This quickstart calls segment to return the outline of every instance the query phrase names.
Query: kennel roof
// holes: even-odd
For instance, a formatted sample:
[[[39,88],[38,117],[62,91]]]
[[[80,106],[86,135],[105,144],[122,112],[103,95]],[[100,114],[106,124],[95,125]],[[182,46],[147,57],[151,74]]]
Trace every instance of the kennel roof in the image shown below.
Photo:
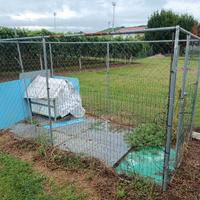
[[[30,84],[27,89],[27,94],[25,94],[25,97],[36,99],[47,99],[47,89],[46,78],[39,75],[30,83]],[[49,80],[49,95],[50,99],[54,99],[58,97],[61,90],[63,90],[64,87],[67,87],[68,90],[70,90],[74,87],[71,85],[72,84],[66,81],[67,80],[52,78],[47,79]]]
[[[48,78],[49,95],[50,101],[55,100],[55,105],[54,107],[56,111],[51,112],[53,118],[54,117],[59,117],[59,116],[63,117],[69,114],[71,114],[75,117],[83,117],[85,113],[85,111],[83,107],[82,108],[82,103],[81,98],[79,93],[69,81],[62,79],[52,78]],[[25,93],[25,98],[28,98],[32,100],[31,103],[32,112],[43,115],[48,116],[48,110],[45,103],[48,99],[47,88],[47,82],[46,77],[44,77],[40,75],[38,75],[29,85],[26,92]]]

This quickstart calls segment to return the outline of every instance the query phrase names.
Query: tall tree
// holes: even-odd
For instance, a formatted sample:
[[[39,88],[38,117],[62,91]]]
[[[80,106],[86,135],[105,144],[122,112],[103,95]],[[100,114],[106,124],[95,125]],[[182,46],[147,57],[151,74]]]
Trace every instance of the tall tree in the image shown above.
[[[194,19],[194,17],[190,15],[187,14],[179,15],[171,11],[169,11],[161,10],[160,12],[158,11],[154,12],[150,17],[148,21],[147,26],[149,28],[166,27],[179,25],[183,28],[187,30],[192,32],[194,29],[194,27],[198,25],[198,21]],[[148,40],[168,40],[172,39],[172,31],[164,31],[160,32],[147,32],[145,35],[145,39]],[[169,44],[165,43],[166,44],[152,44],[153,52],[156,53],[164,53],[162,54],[170,53],[172,48],[171,47],[170,42]],[[185,34],[181,34],[180,37],[181,39],[186,38]]]

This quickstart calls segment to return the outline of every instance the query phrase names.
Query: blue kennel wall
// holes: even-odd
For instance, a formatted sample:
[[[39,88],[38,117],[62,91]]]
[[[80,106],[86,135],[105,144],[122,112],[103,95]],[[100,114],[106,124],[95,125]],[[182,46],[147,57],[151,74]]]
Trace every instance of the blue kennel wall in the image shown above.
[[[29,84],[30,83],[30,79],[24,79],[22,80],[18,80],[0,83],[0,129],[5,129],[10,127],[16,123],[27,118],[30,114],[30,110],[28,106],[27,101],[24,99],[25,89]],[[67,80],[68,81],[72,84],[76,91],[80,92],[80,90],[79,79],[71,77],[55,76],[55,78]]]
[[[24,98],[25,90],[26,86],[30,83],[30,80],[14,80],[16,81],[12,81],[0,83],[0,129],[3,129],[8,128],[17,122],[23,120],[29,116],[29,111],[26,100]]]

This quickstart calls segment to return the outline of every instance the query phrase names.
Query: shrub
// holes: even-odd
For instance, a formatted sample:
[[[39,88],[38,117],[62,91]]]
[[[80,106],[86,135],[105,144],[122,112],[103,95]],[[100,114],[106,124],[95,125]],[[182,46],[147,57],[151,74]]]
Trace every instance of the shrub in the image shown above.
[[[154,146],[153,147],[164,145],[163,144],[164,138],[164,132],[165,134],[164,128],[154,123],[150,123],[146,124],[143,124],[136,128],[131,134],[127,135],[125,139],[129,145],[129,146],[137,148]]]

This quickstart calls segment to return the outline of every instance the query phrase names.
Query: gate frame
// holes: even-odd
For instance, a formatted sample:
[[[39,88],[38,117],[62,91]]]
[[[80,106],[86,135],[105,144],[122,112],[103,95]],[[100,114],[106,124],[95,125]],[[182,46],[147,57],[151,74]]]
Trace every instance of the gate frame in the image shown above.
[[[184,131],[183,128],[183,122],[185,106],[185,98],[187,94],[186,93],[186,85],[188,70],[189,59],[190,43],[191,36],[189,35],[187,35],[186,49],[185,52],[184,66],[183,73],[181,89],[181,92],[179,100],[180,104],[179,107],[178,124],[177,128],[176,143],[176,158],[175,165],[177,169],[180,165],[180,157],[179,153],[181,153],[180,151],[181,145],[182,147],[181,140],[181,136],[182,136]]]

